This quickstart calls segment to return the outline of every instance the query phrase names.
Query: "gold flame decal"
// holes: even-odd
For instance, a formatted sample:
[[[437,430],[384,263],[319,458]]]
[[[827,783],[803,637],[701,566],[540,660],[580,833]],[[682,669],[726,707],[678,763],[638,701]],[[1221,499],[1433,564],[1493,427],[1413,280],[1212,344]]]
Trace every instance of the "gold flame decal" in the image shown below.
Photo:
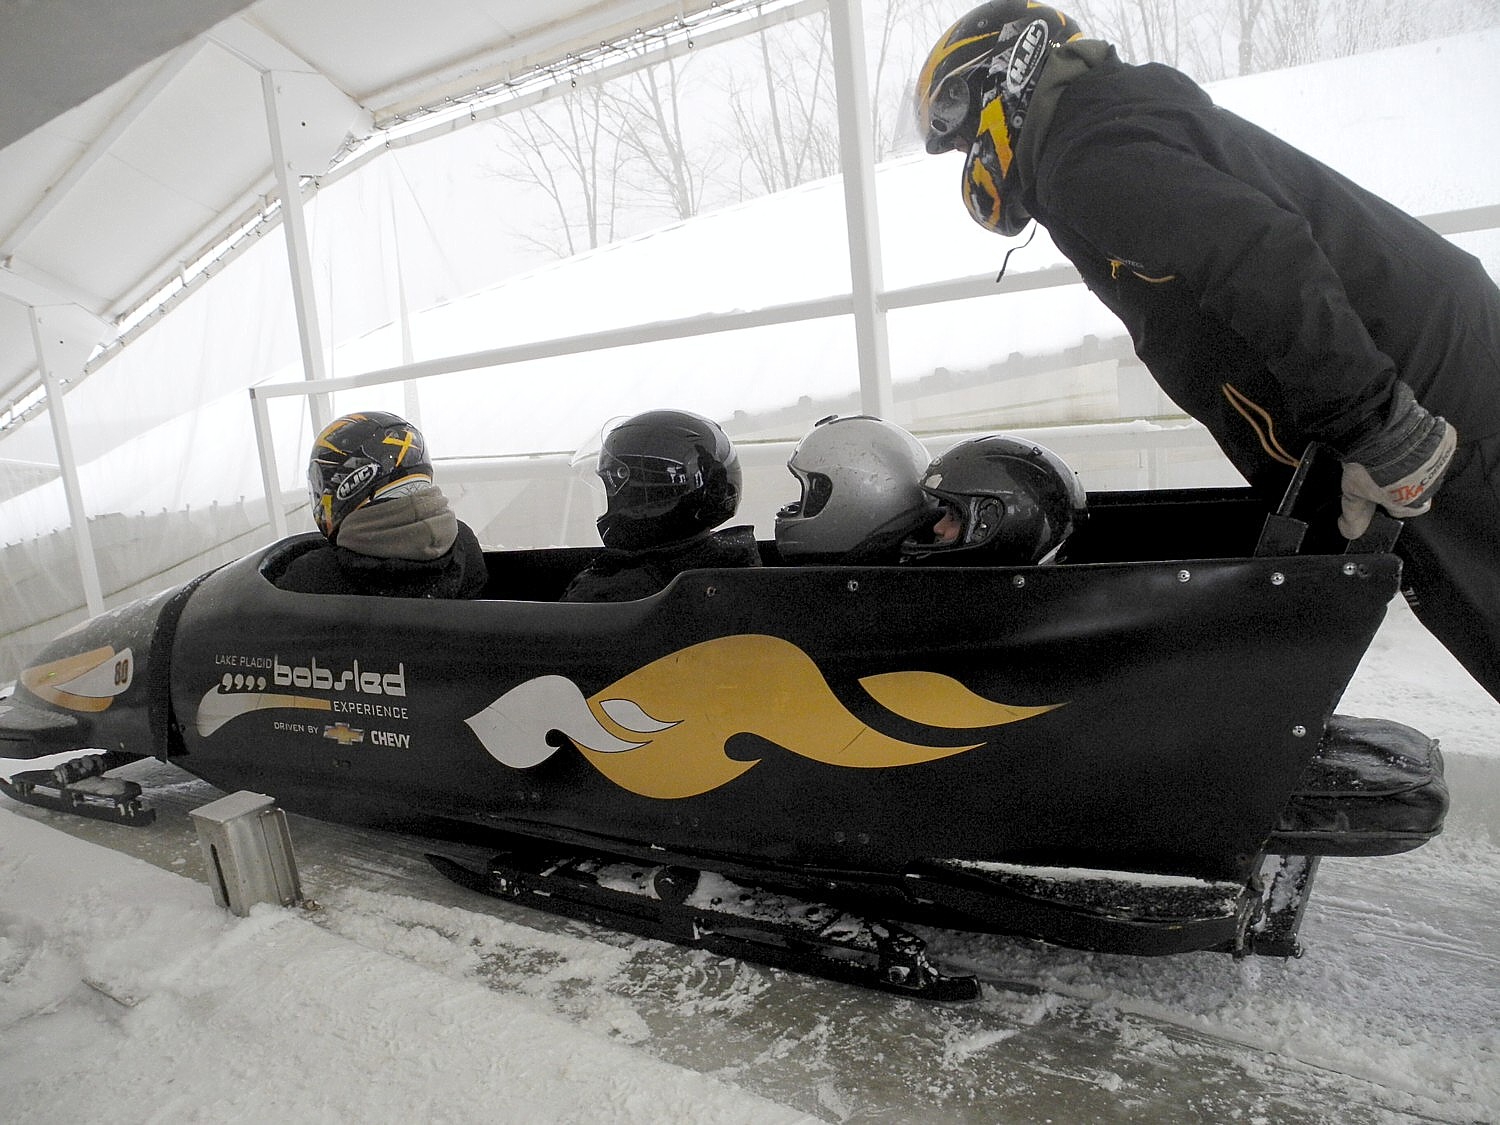
[[[756,765],[759,759],[735,760],[725,753],[726,742],[737,733],[754,734],[800,756],[826,764],[854,768],[892,768],[932,761],[976,749],[984,740],[956,746],[914,744],[875,731],[840,704],[813,660],[792,643],[772,636],[751,634],[724,637],[692,645],[635,670],[588,699],[565,677],[549,676],[518,685],[467,721],[493,757],[520,769],[538,764],[555,752],[547,733],[561,730],[596,769],[616,785],[645,797],[676,799],[695,796],[725,785]],[[910,670],[872,676],[860,681],[877,703],[912,721],[948,730],[995,726],[1039,715],[1052,707],[1014,707],[985,700],[948,676]]]
[[[963,729],[1000,725],[1033,717],[1054,709],[1057,705],[1026,707],[996,703],[975,694],[958,681],[942,674],[919,671],[901,671],[866,677],[858,682],[881,705],[905,718],[930,726]]]

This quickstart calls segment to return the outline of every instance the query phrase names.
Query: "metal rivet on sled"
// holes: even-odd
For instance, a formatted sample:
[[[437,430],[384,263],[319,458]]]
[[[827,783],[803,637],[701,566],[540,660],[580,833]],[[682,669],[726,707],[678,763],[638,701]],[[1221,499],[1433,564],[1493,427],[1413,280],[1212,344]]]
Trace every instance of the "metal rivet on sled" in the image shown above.
[[[717,588],[714,586],[707,586],[705,590],[706,596],[711,597],[715,596],[717,593]]]
[[[1012,586],[1019,588],[1026,586],[1026,576],[1017,574],[1012,577]]]
[[[1342,572],[1345,576],[1354,576],[1357,572],[1358,568],[1356,563],[1352,562],[1343,563]]]
[[[849,592],[857,592],[859,588],[859,581],[851,579],[847,582],[846,587]]]
[[[1177,577],[1179,582],[1187,582],[1191,580],[1191,575],[1190,571],[1183,569],[1178,572]]]
[[[1293,736],[1299,738],[1305,737],[1307,733],[1307,728],[1301,724],[1293,725],[1292,732]]]
[[[1270,580],[1273,585],[1279,586],[1285,583],[1285,575],[1280,572],[1273,572],[1271,575]]]

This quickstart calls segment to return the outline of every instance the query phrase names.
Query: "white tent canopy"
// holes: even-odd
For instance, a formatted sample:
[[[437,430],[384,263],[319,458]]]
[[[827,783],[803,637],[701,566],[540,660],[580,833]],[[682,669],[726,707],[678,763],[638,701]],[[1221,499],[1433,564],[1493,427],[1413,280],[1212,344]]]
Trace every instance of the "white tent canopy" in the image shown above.
[[[350,148],[415,116],[505,84],[532,82],[560,67],[577,67],[586,58],[645,53],[645,30],[663,42],[669,30],[729,20],[740,6],[699,0],[675,3],[500,0],[364,0],[187,2],[183,0],[60,0],[44,4],[6,5],[0,16],[0,324],[0,413],[37,384],[37,363],[26,309],[68,306],[80,314],[69,335],[93,335],[88,347],[111,342],[134,313],[241,225],[270,210],[281,188],[272,142],[299,176],[319,176]]]

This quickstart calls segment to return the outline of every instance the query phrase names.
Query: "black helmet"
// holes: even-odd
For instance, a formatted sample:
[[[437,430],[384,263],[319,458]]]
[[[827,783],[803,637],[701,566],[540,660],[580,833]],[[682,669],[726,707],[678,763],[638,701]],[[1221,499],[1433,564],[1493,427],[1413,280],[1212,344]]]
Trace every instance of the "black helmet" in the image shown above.
[[[596,521],[605,547],[636,550],[660,547],[697,538],[733,516],[739,504],[742,476],[736,450],[718,423],[695,413],[676,410],[653,410],[631,417],[613,427],[605,437],[597,460],[597,471],[607,495],[607,512]]]
[[[907,537],[936,518],[935,506],[919,484],[930,457],[920,442],[903,428],[873,416],[860,415],[822,418],[800,441],[788,462],[788,468],[801,484],[801,498],[778,511],[774,528],[779,551],[786,560],[858,562],[896,551]]]
[[[968,152],[962,183],[965,204],[977,223],[1008,236],[1020,231],[1030,217],[1013,197],[1013,181],[1008,182],[1016,142],[1034,90],[1052,48],[1082,36],[1081,28],[1070,17],[1046,5],[1023,0],[990,0],[964,15],[938,39],[919,72],[915,93],[916,123],[929,154],[955,150]]]
[[[309,466],[308,483],[314,519],[320,531],[332,542],[346,516],[367,504],[431,486],[434,474],[421,433],[403,418],[387,412],[367,411],[345,415],[332,421],[315,439]]]
[[[903,546],[903,554],[916,559],[972,553],[992,565],[1027,565],[1054,561],[1060,548],[1086,517],[1087,496],[1076,474],[1058,455],[1038,444],[1003,435],[992,435],[963,441],[930,463],[922,486],[958,524],[956,535],[946,541],[912,537]]]

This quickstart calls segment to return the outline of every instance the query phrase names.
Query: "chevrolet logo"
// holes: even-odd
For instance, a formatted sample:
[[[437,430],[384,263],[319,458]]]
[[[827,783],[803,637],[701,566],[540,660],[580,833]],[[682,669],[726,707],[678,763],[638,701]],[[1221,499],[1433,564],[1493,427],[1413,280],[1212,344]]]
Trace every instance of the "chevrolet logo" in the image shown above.
[[[341,722],[323,728],[323,737],[334,740],[341,746],[346,746],[364,741],[365,734],[364,730],[351,728],[347,723]]]

